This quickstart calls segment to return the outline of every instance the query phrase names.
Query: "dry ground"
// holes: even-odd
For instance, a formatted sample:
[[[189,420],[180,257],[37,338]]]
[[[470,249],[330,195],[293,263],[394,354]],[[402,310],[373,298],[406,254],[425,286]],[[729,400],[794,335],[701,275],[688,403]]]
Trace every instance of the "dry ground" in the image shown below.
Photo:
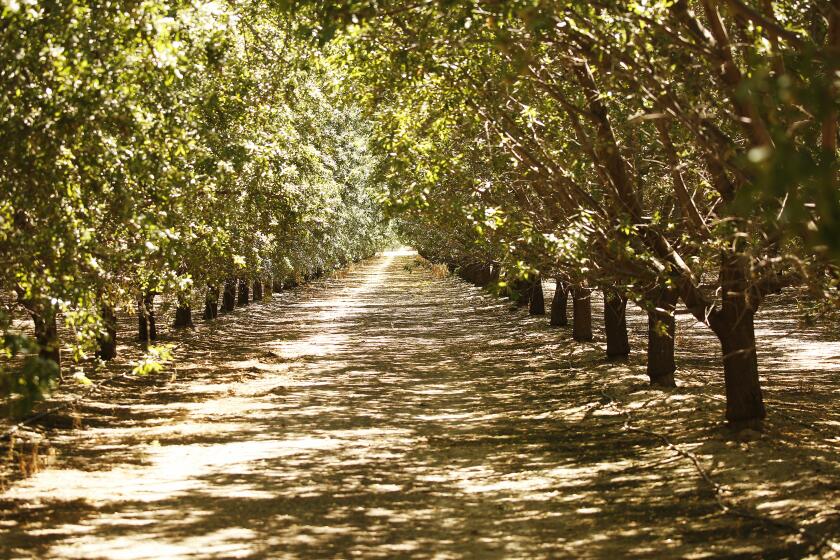
[[[770,413],[765,433],[731,433],[721,426],[723,411],[719,350],[706,328],[680,317],[678,390],[660,391],[646,387],[643,362],[644,317],[636,310],[629,316],[635,351],[629,362],[606,363],[601,343],[572,344],[568,330],[548,328],[546,318],[533,318],[454,278],[436,278],[410,254],[390,254],[360,265],[348,274],[256,304],[181,336],[177,368],[155,377],[107,384],[70,412],[45,417],[39,460],[49,465],[28,478],[15,480],[0,495],[0,558],[320,558],[324,557],[545,558],[757,558],[838,557],[840,528],[840,345],[836,334],[798,329],[789,307],[771,303],[759,319],[761,359]]]

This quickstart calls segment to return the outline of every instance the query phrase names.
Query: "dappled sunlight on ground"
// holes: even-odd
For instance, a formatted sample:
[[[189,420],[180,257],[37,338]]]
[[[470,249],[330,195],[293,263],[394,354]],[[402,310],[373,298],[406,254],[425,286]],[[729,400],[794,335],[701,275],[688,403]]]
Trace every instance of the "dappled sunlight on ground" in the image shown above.
[[[388,257],[409,257],[418,255],[415,250],[408,247],[403,247],[394,249],[383,252],[383,256]]]
[[[766,436],[743,442],[720,427],[722,408],[717,349],[705,332],[680,319],[680,390],[650,390],[639,355],[619,364],[603,361],[601,341],[586,345],[570,344],[568,330],[548,328],[546,318],[533,318],[453,278],[436,279],[406,251],[396,251],[358,267],[343,278],[325,281],[221,318],[216,325],[185,334],[176,374],[106,388],[78,410],[85,430],[56,430],[51,439],[58,454],[52,467],[14,484],[0,496],[0,556],[100,558],[423,557],[541,558],[606,556],[700,558],[717,555],[778,557],[805,556],[813,543],[788,529],[724,513],[692,463],[652,434],[628,430],[633,427],[664,433],[683,450],[694,452],[731,498],[765,515],[800,523],[821,534],[837,534],[838,453],[836,409],[814,417],[821,390],[837,391],[836,368],[811,368],[820,386],[804,399],[789,382],[810,362],[825,364],[825,356],[808,350],[792,358],[783,348],[797,342],[780,338],[762,359],[775,359],[767,382],[771,413]],[[643,317],[635,311],[629,318],[637,350],[642,350]],[[785,330],[786,325],[760,325],[761,329]],[[814,338],[815,350],[828,348]]]

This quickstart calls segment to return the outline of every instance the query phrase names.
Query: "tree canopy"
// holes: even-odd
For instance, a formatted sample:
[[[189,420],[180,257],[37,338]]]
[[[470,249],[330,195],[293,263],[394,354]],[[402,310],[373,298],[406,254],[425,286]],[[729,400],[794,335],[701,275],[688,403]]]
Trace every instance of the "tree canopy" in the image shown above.
[[[455,271],[484,270],[484,282],[516,297],[523,280],[552,276],[581,300],[598,288],[617,317],[630,300],[650,311],[651,352],[673,336],[673,315],[679,302],[721,340],[730,422],[750,422],[764,417],[752,320],[764,297],[787,286],[805,286],[815,305],[830,310],[840,302],[840,195],[838,160],[838,81],[840,77],[840,5],[837,0],[659,0],[578,2],[569,0],[345,0],[192,3],[176,1],[109,2],[5,0],[0,21],[2,90],[0,244],[4,260],[0,284],[15,291],[42,334],[35,347],[49,349],[48,323],[60,311],[75,330],[77,359],[90,351],[113,307],[164,291],[184,296],[194,289],[217,290],[230,279],[288,275],[332,268],[374,252],[386,234],[380,202],[406,240],[428,258],[445,262]],[[11,313],[4,312],[5,352],[13,354],[32,343],[9,329]],[[52,375],[6,375],[12,392],[38,386]],[[659,371],[649,365],[652,381],[673,384],[673,365]]]
[[[145,293],[187,293],[223,283],[226,278],[288,277],[333,268],[373,253],[381,243],[386,226],[370,185],[374,158],[367,146],[368,126],[357,107],[344,101],[339,91],[341,77],[328,61],[328,51],[300,38],[297,20],[254,6],[163,1],[113,2],[3,2],[0,20],[0,115],[0,157],[4,170],[0,183],[0,222],[1,286],[17,291],[17,298],[39,323],[49,323],[60,312],[78,337],[71,343],[77,360],[91,353],[104,329],[102,307],[129,307]],[[3,372],[4,390],[36,396],[51,384],[56,372],[49,361],[32,356],[21,373]],[[57,341],[34,341],[11,329],[12,312],[7,308],[0,314],[6,354]]]
[[[837,142],[840,6],[837,2],[716,0],[667,0],[639,2],[582,2],[554,0],[388,2],[360,0],[298,3],[291,9],[314,16],[321,37],[348,45],[343,59],[374,122],[373,138],[381,155],[379,171],[408,236],[425,253],[463,268],[491,260],[510,273],[552,275],[571,285],[605,290],[608,298],[628,299],[672,316],[676,297],[721,339],[731,422],[763,417],[751,318],[766,295],[789,285],[805,285],[828,310],[837,305],[840,256],[840,197]]]

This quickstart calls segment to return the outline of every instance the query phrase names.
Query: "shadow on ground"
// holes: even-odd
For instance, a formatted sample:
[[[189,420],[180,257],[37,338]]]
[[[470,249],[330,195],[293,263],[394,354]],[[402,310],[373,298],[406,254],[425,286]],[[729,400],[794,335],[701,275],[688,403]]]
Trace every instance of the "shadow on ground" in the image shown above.
[[[787,528],[722,512],[711,489],[692,464],[657,437],[626,430],[629,425],[660,432],[699,457],[730,498],[761,515],[796,522],[823,536],[838,532],[838,450],[836,417],[772,417],[767,434],[755,441],[737,441],[718,425],[722,412],[714,356],[701,332],[684,335],[710,357],[687,365],[682,389],[665,393],[648,389],[638,357],[626,363],[604,363],[600,344],[571,345],[566,331],[556,330],[455,279],[435,279],[409,255],[390,255],[368,262],[345,276],[232,314],[184,338],[174,381],[127,381],[104,390],[78,410],[85,429],[54,434],[55,466],[17,483],[0,496],[0,556],[112,558],[412,557],[551,558],[563,557],[786,558],[807,555],[815,543]],[[818,408],[786,385],[769,382],[771,400]],[[642,333],[641,315],[631,315],[631,328]],[[783,375],[793,375],[799,366],[789,361]],[[837,387],[836,368],[823,374]]]

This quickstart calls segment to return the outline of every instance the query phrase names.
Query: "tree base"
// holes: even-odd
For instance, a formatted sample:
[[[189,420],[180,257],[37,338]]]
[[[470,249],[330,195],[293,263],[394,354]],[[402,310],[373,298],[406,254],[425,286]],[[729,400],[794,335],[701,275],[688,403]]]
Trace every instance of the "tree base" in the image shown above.
[[[676,388],[676,385],[674,373],[673,373],[656,376],[654,376],[649,373],[648,374],[650,378],[650,386],[656,388],[671,389]]]
[[[551,311],[550,326],[555,327],[563,327],[568,326],[567,306],[568,298],[568,286],[559,279],[556,282],[555,292],[551,306]]]
[[[245,306],[249,304],[250,288],[248,280],[243,279],[239,281],[237,301],[237,306]]]
[[[741,441],[751,441],[760,438],[764,428],[764,419],[750,419],[748,420],[728,421],[726,426],[731,432],[736,432],[735,437]]]
[[[183,306],[176,309],[174,328],[179,329],[194,329],[194,325],[192,319],[192,309],[188,306]]]
[[[593,342],[591,301],[590,293],[589,289],[582,287],[577,287],[572,290],[573,304],[573,339],[578,342]]]
[[[235,309],[236,303],[236,299],[237,281],[234,279],[229,279],[225,282],[222,305],[222,311],[226,313],[231,312]]]
[[[533,282],[529,300],[529,314],[533,316],[540,316],[545,315],[545,306],[543,289],[542,284],[542,279],[540,275],[537,275]]]

